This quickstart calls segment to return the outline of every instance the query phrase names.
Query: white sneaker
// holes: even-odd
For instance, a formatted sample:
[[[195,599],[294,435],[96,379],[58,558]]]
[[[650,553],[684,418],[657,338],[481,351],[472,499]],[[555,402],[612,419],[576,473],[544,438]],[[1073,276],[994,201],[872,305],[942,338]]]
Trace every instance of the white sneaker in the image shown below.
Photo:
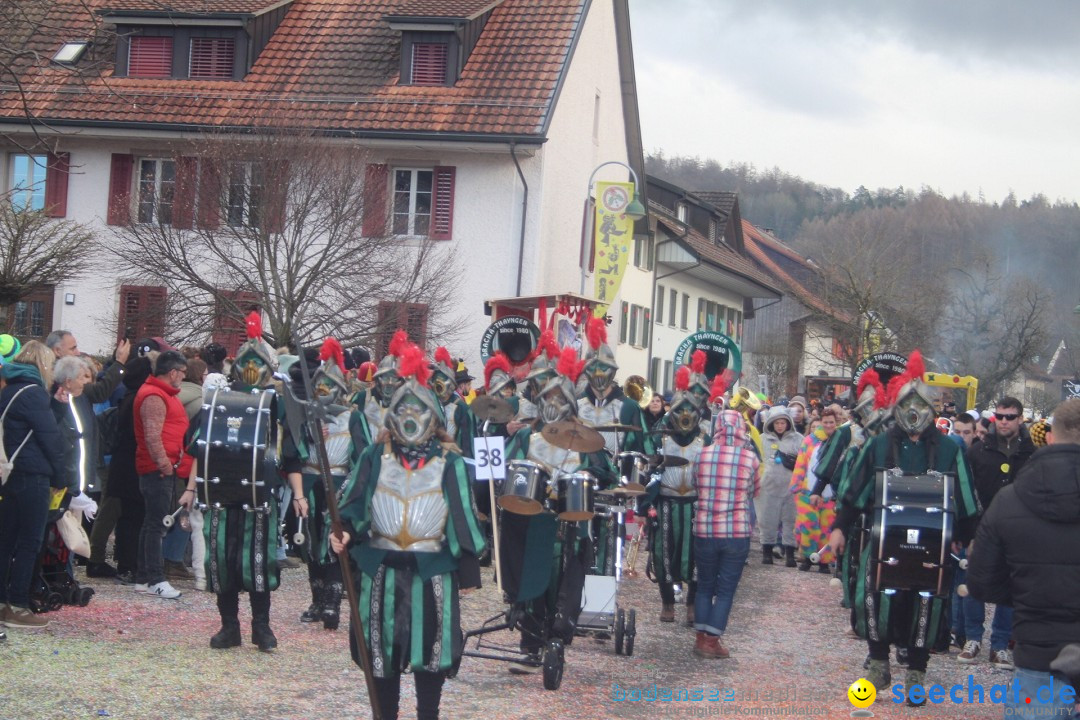
[[[152,596],[164,599],[175,599],[180,597],[182,593],[171,586],[168,581],[163,581],[153,585],[149,586],[146,592]]]
[[[195,584],[195,589],[199,591],[207,591],[207,582],[205,577],[196,577]]]
[[[978,641],[970,640],[965,643],[965,646],[957,658],[958,662],[965,664],[972,664],[976,662],[976,659],[981,649],[981,645]]]
[[[144,594],[148,592],[148,584],[144,583],[136,583],[134,586],[134,591],[137,593]]]
[[[991,651],[990,656],[990,661],[991,665],[998,669],[1011,671],[1015,669],[1013,656],[1010,650],[1006,649],[996,651]]]

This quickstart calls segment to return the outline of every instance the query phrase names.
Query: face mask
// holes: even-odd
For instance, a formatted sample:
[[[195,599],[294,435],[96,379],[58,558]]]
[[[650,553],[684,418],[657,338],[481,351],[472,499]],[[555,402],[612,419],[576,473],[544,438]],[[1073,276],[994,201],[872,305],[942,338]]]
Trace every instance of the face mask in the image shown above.
[[[599,394],[605,392],[611,385],[614,379],[616,368],[601,362],[594,362],[590,368],[588,374],[588,381],[590,386],[594,392]]]
[[[897,423],[905,432],[912,435],[920,434],[933,422],[933,407],[916,394],[912,393],[894,409],[894,416]]]
[[[673,426],[683,434],[688,434],[694,431],[698,426],[700,422],[700,414],[697,408],[691,403],[681,403],[678,407],[672,409],[671,413]]]
[[[563,421],[572,416],[572,408],[568,401],[561,391],[554,390],[541,397],[539,404],[539,408],[541,420],[546,424]]]
[[[394,393],[401,384],[401,380],[396,373],[390,372],[376,377],[374,383],[376,397],[384,408],[388,407]]]
[[[440,372],[434,372],[432,379],[432,388],[441,403],[444,405],[448,404],[452,399],[456,390],[456,386],[452,379],[448,378]]]
[[[416,446],[428,441],[434,431],[435,420],[433,412],[418,398],[411,394],[406,394],[387,415],[386,422],[389,429],[396,440],[403,445]]]

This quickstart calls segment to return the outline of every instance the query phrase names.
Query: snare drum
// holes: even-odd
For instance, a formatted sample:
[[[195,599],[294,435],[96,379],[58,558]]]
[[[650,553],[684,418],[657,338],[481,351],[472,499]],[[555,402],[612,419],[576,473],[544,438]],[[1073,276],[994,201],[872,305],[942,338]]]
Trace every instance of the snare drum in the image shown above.
[[[595,479],[589,473],[578,472],[563,475],[558,478],[558,497],[557,508],[559,519],[570,522],[589,521],[595,516],[594,503]]]
[[[509,512],[521,515],[536,515],[543,511],[543,503],[546,498],[550,473],[543,465],[529,460],[512,460],[507,463],[507,476],[504,483],[502,495],[497,500],[498,506]]]
[[[217,388],[205,393],[197,446],[200,473],[203,478],[203,499],[209,505],[248,505],[254,507],[266,505],[277,482],[276,446],[276,422],[273,410],[275,394],[271,388],[254,394]]]
[[[648,479],[649,460],[647,456],[642,453],[630,451],[626,451],[616,454],[615,459],[619,472],[619,481],[621,486],[636,493],[643,493]]]

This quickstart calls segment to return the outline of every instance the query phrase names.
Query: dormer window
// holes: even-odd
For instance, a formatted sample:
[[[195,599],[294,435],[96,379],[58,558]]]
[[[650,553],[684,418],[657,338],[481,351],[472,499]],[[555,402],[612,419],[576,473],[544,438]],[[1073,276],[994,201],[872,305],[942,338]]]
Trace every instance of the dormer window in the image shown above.
[[[456,34],[452,32],[431,32],[403,31],[402,38],[401,84],[417,86],[452,86],[456,81],[460,73],[460,43]]]
[[[127,67],[129,77],[168,77],[172,76],[173,38],[164,36],[136,36],[130,38]]]
[[[457,81],[493,10],[503,0],[458,0],[454,2],[434,3],[421,0],[415,2],[400,2],[399,13],[384,16],[391,30],[401,31],[401,47],[399,81],[400,85],[425,86],[453,86]]]
[[[230,37],[208,38],[199,37],[190,39],[189,77],[201,79],[232,79],[234,74],[235,44],[235,39]]]
[[[411,84],[423,86],[438,86],[447,85],[448,43],[430,42],[422,43],[418,42],[412,44],[411,73]]]

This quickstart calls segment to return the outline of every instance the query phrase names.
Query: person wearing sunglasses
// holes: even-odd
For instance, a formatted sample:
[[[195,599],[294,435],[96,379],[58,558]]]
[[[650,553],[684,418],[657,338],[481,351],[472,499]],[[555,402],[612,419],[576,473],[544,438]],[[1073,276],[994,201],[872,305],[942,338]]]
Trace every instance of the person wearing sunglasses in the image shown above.
[[[1003,397],[996,404],[990,430],[981,441],[974,443],[967,453],[975,487],[984,514],[1000,490],[1011,483],[1036,449],[1023,423],[1023,404],[1016,397]],[[961,599],[963,606],[965,644],[957,658],[960,663],[971,664],[978,662],[984,632],[985,604],[970,595]],[[989,661],[996,669],[1013,670],[1013,657],[1008,645],[1011,637],[1013,608],[999,604],[995,610],[991,627]]]

